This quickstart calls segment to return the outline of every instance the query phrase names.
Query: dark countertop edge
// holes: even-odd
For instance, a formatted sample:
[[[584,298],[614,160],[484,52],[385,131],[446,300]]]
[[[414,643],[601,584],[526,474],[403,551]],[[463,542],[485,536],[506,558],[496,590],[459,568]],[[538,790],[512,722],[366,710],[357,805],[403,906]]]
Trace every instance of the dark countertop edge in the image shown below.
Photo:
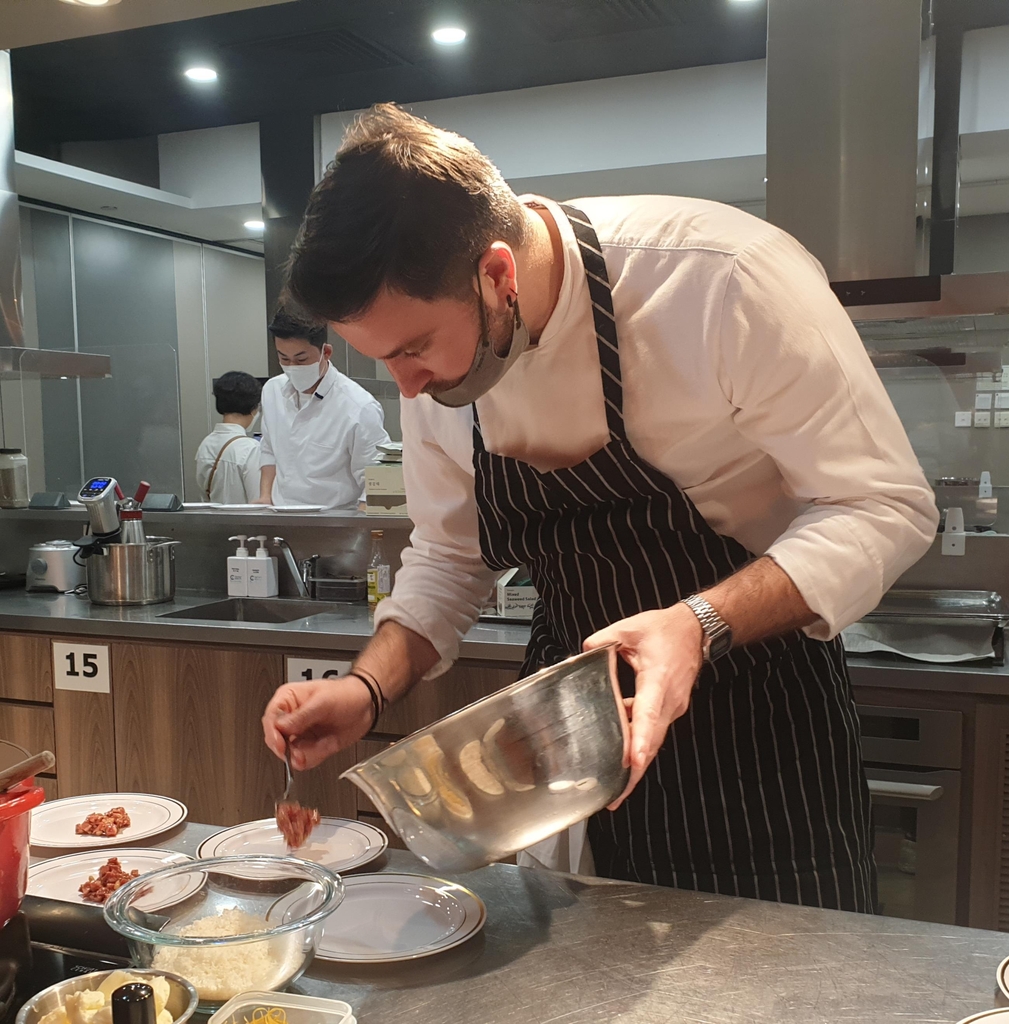
[[[256,624],[244,624],[241,629],[211,621],[114,618],[108,617],[115,609],[101,609],[97,616],[65,617],[4,610],[4,592],[0,591],[0,631],[39,633],[57,635],[149,640],[165,642],[191,642],[230,646],[276,648],[332,652],[361,650],[372,634],[351,621],[336,629],[321,622],[318,629],[287,629],[275,625],[258,629]],[[922,663],[897,660],[894,656],[854,655],[847,660],[851,682],[855,687],[958,693],[1009,698],[1009,666]],[[492,631],[496,627],[476,626],[472,635],[461,644],[460,658],[520,665],[528,638],[528,627],[518,623],[503,628],[509,635],[496,638],[478,636],[482,630]],[[186,603],[206,603],[224,599],[224,595],[185,595]],[[133,609],[122,609],[122,614],[129,616]],[[24,598],[24,591],[14,592]]]
[[[354,511],[334,511],[314,513],[280,513],[267,511],[206,509],[188,507],[176,512],[144,512],[145,524],[166,525],[199,522],[218,522],[234,519],[265,526],[289,526],[310,525],[343,528],[361,528],[391,530],[413,530],[413,521],[406,517],[370,515]],[[5,521],[24,521],[43,522],[52,524],[86,522],[88,517],[82,504],[65,509],[0,509],[0,525]]]
[[[165,622],[114,620],[110,618],[73,618],[12,613],[0,610],[0,631],[52,634],[62,636],[101,637],[108,640],[157,640],[176,643],[188,642],[243,647],[281,647],[292,650],[359,651],[372,638],[370,633],[339,632],[330,630],[286,630],[277,628],[257,630],[255,624],[244,624],[241,630],[233,626],[216,626],[211,623],[183,621]],[[459,657],[515,665],[521,665],[526,641],[516,642],[473,639],[463,641]],[[224,600],[219,596],[208,600]]]

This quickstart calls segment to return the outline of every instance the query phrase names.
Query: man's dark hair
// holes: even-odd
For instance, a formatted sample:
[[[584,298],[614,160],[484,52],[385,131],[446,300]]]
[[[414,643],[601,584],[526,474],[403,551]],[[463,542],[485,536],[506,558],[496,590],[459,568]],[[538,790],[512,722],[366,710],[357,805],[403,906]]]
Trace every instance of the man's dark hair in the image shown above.
[[[302,339],[321,350],[327,339],[327,329],[324,323],[313,322],[292,312],[282,305],[275,314],[269,326],[269,330],[274,338],[287,339]]]
[[[472,295],[477,260],[493,241],[501,240],[517,248],[525,239],[524,209],[493,164],[469,140],[433,126],[391,104],[381,104],[361,116],[348,129],[336,157],[312,193],[288,265],[287,293],[311,315],[330,322],[350,321],[363,314],[383,287],[420,299]]]
[[[214,381],[213,388],[217,412],[222,415],[230,414],[250,415],[260,404],[262,386],[256,377],[241,371],[229,371]]]

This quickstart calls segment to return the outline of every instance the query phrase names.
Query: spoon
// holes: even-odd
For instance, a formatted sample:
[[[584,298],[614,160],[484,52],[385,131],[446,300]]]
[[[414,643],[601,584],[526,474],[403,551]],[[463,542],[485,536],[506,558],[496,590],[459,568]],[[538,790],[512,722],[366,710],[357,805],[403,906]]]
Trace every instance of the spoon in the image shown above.
[[[285,788],[283,794],[275,803],[275,808],[287,802],[292,788],[293,780],[293,774],[291,764],[291,746],[289,737],[285,737],[284,768],[285,766]]]
[[[55,765],[55,755],[47,750],[31,756],[0,772],[0,793],[42,771],[46,771]]]

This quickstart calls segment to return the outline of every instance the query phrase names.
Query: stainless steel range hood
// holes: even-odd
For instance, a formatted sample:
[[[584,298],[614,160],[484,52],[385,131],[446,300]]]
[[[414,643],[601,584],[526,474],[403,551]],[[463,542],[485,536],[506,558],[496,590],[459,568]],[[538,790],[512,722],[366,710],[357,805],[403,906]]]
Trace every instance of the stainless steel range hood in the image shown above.
[[[21,279],[20,212],[14,177],[15,166],[14,120],[9,51],[0,50],[0,378],[27,376],[73,378],[111,376],[111,361],[108,355],[26,348],[23,328],[24,320]]]
[[[800,240],[819,259],[832,281],[896,278],[915,275],[915,227],[921,0],[768,0],[766,218]]]

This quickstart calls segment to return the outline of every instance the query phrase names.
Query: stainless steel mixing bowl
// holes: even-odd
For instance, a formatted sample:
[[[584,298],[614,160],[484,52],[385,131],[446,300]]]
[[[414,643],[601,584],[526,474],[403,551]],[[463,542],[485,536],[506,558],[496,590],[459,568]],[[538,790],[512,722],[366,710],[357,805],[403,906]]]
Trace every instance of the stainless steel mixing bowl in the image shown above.
[[[552,835],[605,807],[625,789],[629,773],[622,763],[630,729],[616,676],[616,648],[611,646],[578,655],[528,677],[417,732],[342,774],[365,792],[413,853],[438,871],[468,870],[497,861]]]

